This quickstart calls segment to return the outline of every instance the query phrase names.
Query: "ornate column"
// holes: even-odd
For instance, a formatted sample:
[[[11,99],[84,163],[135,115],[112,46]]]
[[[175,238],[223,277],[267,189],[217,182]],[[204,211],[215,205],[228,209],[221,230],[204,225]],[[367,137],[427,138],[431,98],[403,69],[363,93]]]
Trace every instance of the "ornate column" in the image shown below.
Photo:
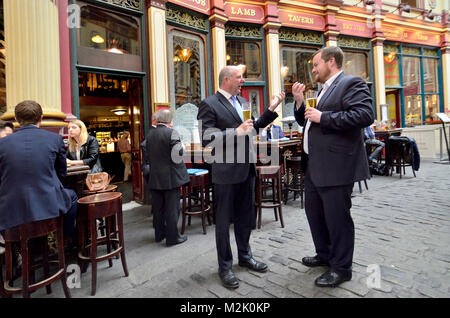
[[[210,0],[211,10],[211,14],[209,18],[211,31],[212,45],[213,74],[213,78],[214,82],[213,91],[215,92],[219,87],[219,73],[222,68],[226,66],[226,52],[225,29],[225,24],[228,20],[225,15],[223,0]]]
[[[281,24],[278,18],[278,11],[277,7],[279,0],[274,1],[268,1],[265,5],[265,22],[263,26],[265,34],[267,58],[268,80],[268,91],[269,103],[271,102],[272,96],[281,92],[281,71],[279,37],[279,29]],[[274,124],[281,126],[282,108],[280,105],[277,109],[278,116]]]
[[[385,76],[384,69],[384,54],[383,43],[385,39],[384,34],[382,30],[382,23],[383,17],[381,11],[376,7],[372,13],[373,33],[371,41],[372,43],[373,52],[375,87],[376,111],[376,120],[380,121],[382,119],[381,105],[387,104],[386,103]],[[379,4],[377,3],[382,1],[377,1],[376,5],[381,7],[381,3]]]
[[[325,46],[337,46],[337,37],[340,33],[337,25],[335,17],[343,3],[343,0],[325,0],[326,13],[325,18],[325,30],[324,34]]]
[[[149,78],[151,90],[151,99],[152,111],[156,111],[156,105],[165,105],[170,108],[169,88],[168,87],[169,83],[167,53],[166,19],[165,18],[167,0],[146,0],[146,7],[148,12],[148,16],[149,64]]]
[[[443,111],[450,115],[450,16],[449,12],[445,10],[442,16],[444,31],[442,35],[441,53],[442,67],[442,75],[443,81],[441,90],[443,91]]]
[[[64,120],[66,116],[61,110],[60,50],[58,12],[57,0],[30,1],[26,0],[3,0],[4,5],[6,56],[6,82],[7,110],[1,119],[10,120],[14,118],[14,107],[23,100],[34,100],[42,106],[44,115],[43,127],[61,127],[65,126]]]

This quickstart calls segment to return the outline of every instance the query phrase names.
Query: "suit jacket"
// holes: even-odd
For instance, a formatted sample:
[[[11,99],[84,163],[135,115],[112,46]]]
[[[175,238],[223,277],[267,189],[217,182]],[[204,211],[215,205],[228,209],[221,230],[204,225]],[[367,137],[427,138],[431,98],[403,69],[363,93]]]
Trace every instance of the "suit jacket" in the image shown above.
[[[183,148],[178,133],[174,130],[164,125],[159,124],[155,129],[150,129],[147,139],[146,150],[147,156],[147,160],[150,166],[149,186],[151,190],[168,190],[176,188],[189,182],[190,180],[183,158]]]
[[[150,172],[150,166],[148,161],[147,146],[148,135],[147,134],[147,138],[143,140],[140,146],[141,146],[142,154],[142,171],[144,179],[147,183],[149,182]],[[153,129],[157,129],[152,124],[149,129],[149,131]]]
[[[99,158],[99,147],[97,139],[94,137],[89,135],[85,144],[80,147],[80,158],[84,164],[89,166],[91,170],[91,173],[100,172],[102,171],[102,167]],[[71,160],[77,160],[76,156],[76,152],[71,152],[67,148],[67,158]]]
[[[224,96],[217,91],[216,94],[210,96],[201,102],[197,118],[199,120],[200,136],[203,136],[202,141],[204,147],[208,145],[213,147],[213,157],[216,159],[212,163],[212,182],[218,184],[234,184],[243,182],[247,179],[251,164],[253,170],[256,162],[256,152],[253,143],[248,135],[238,137],[235,132],[237,127],[243,123],[236,110]],[[260,118],[254,122],[254,127],[256,131],[265,127],[276,118],[278,114],[267,109]],[[238,154],[243,150],[238,151],[238,145],[245,145],[245,158],[238,158]],[[229,151],[227,156],[226,143],[233,146],[233,152]],[[238,96],[239,104],[247,101],[243,98]],[[230,157],[230,152],[234,155],[230,158],[226,157]]]
[[[321,98],[318,107],[322,114],[320,124],[311,123],[308,133],[308,156],[302,151],[302,159],[305,169],[307,161],[311,178],[314,184],[319,187],[344,185],[370,178],[367,157],[362,136],[362,129],[372,124],[374,120],[374,114],[372,108],[372,98],[367,85],[360,77],[346,76],[342,73],[334,81]],[[299,109],[294,104],[294,115],[299,125],[306,126],[307,122],[304,117],[305,107],[304,102]]]
[[[66,176],[66,152],[62,137],[54,133],[38,128],[33,125],[28,125],[18,129],[15,133],[0,139],[0,230],[6,229],[29,222],[53,218],[66,213],[72,205],[70,196],[66,193],[60,180]]]

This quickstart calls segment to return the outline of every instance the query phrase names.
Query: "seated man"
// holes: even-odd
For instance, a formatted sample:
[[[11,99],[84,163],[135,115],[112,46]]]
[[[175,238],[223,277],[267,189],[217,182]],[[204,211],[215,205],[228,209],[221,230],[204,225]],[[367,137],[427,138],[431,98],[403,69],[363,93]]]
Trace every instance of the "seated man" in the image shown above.
[[[60,180],[65,177],[67,171],[66,167],[66,152],[63,141],[62,136],[39,128],[43,117],[42,107],[34,101],[24,101],[15,106],[15,116],[21,127],[13,134],[5,138],[0,138],[0,231],[30,222],[54,218],[64,213],[64,233],[67,238],[71,237],[74,231],[74,226],[77,209],[77,195],[73,190],[65,189]]]
[[[369,127],[364,128],[364,140],[366,145],[373,145],[377,146],[375,150],[369,155],[369,162],[371,162],[380,158],[381,154],[382,151],[385,146],[385,144],[381,141],[375,138],[375,134],[373,129],[372,126],[367,126]]]
[[[278,139],[283,138],[283,132],[280,126],[278,126],[272,123],[271,123],[263,129],[267,132],[267,138],[268,140],[273,139]]]

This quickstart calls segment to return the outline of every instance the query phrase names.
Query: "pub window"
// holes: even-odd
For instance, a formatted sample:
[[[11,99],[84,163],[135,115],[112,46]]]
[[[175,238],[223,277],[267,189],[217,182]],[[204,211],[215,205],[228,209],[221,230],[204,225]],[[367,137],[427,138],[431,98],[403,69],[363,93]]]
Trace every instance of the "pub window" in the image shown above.
[[[134,71],[142,71],[142,65],[141,58],[140,23],[138,18],[110,11],[93,6],[80,4],[82,5],[80,14],[81,18],[81,27],[79,31],[78,44],[78,64],[101,67],[124,69]]]
[[[169,51],[170,81],[171,103],[174,110],[185,104],[189,103],[198,106],[203,98],[205,98],[206,91],[205,84],[205,64],[204,41],[202,37],[193,34],[181,32],[174,29],[169,34]]]
[[[425,121],[430,121],[437,120],[436,113],[440,112],[439,111],[439,100],[438,67],[438,60],[430,58],[423,58],[423,78],[425,98]]]
[[[398,55],[394,52],[390,52],[384,55],[384,65],[385,81],[385,85],[388,87],[395,87],[400,86],[399,65],[399,60]]]
[[[367,82],[371,81],[370,80],[369,67],[368,58],[368,54],[365,52],[354,52],[344,51],[343,71],[347,75],[351,75],[360,77]]]
[[[261,55],[261,43],[254,41],[228,40],[226,45],[227,59],[227,65],[245,65],[244,74],[244,78],[252,80],[261,81],[262,79],[262,69],[261,64],[262,60]]]

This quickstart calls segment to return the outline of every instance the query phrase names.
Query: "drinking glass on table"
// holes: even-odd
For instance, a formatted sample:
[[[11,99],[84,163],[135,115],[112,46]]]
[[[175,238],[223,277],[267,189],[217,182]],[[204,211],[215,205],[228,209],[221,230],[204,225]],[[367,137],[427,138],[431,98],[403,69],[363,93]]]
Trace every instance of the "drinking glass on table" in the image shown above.
[[[317,92],[312,90],[305,92],[305,103],[306,107],[311,107],[316,108],[317,106]]]
[[[246,102],[243,102],[242,105],[243,117],[244,121],[251,119],[251,108],[250,103]]]

